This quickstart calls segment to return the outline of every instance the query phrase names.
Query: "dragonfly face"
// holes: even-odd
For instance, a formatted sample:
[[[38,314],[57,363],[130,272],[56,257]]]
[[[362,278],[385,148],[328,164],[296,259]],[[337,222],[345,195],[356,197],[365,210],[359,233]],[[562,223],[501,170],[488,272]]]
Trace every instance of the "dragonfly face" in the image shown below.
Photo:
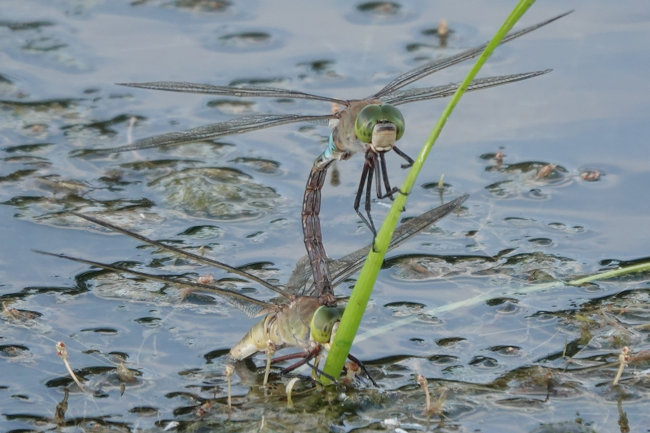
[[[405,129],[405,122],[400,110],[389,104],[369,104],[362,109],[356,117],[355,126],[355,135],[361,142],[369,144],[372,150],[377,153],[381,153],[389,151],[394,147],[395,142],[401,138]]]

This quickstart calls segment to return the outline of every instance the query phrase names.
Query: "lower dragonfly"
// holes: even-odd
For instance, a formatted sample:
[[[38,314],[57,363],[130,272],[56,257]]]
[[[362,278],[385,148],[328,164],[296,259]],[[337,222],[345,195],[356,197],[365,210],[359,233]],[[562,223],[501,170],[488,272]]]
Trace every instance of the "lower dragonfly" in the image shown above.
[[[306,99],[334,103],[344,108],[326,115],[270,114],[252,115],[182,131],[162,134],[138,140],[131,144],[118,147],[91,150],[90,152],[119,152],[214,139],[224,136],[244,133],[290,123],[328,121],[332,127],[328,146],[314,162],[307,181],[302,208],[302,225],[306,249],[309,256],[316,285],[324,292],[331,291],[331,281],[327,257],[323,244],[319,217],[322,191],[327,170],[334,161],[349,159],[354,153],[365,152],[365,160],[353,206],[357,214],[376,237],[376,231],[371,214],[372,177],[376,177],[376,194],[379,199],[392,198],[399,190],[390,186],[384,154],[392,149],[405,160],[404,169],[414,161],[394,144],[403,136],[405,128],[404,118],[396,106],[413,102],[449,96],[455,92],[460,83],[424,88],[401,89],[433,73],[480,55],[486,47],[486,43],[451,56],[423,64],[397,77],[373,95],[360,99],[346,100],[296,91],[268,87],[246,86],[235,87],[170,81],[133,83],[118,83],[130,87],[179,92],[239,97],[260,97]],[[538,71],[475,79],[466,90],[471,91],[519,81],[548,73],[548,70]],[[568,12],[509,34],[501,42],[508,42],[548,24],[565,16]],[[363,197],[365,216],[360,210],[360,204]]]
[[[299,362],[284,369],[283,373],[293,370],[318,355],[323,348],[327,349],[342,314],[342,309],[336,306],[336,299],[333,292],[322,293],[313,283],[307,260],[300,260],[285,290],[254,275],[216,260],[189,252],[169,244],[154,240],[89,215],[73,212],[77,216],[87,221],[134,238],[161,249],[191,260],[225,270],[267,287],[285,298],[282,304],[273,304],[212,284],[202,283],[175,275],[146,273],[114,264],[109,264],[67,255],[35,250],[39,253],[83,263],[103,269],[178,286],[193,291],[199,291],[217,294],[249,316],[265,315],[240,341],[231,348],[229,355],[233,360],[242,360],[260,352],[265,352],[271,346],[278,350],[287,347],[295,347],[302,350],[299,354],[277,358],[272,361],[302,358]],[[425,228],[457,209],[469,196],[465,195],[406,221],[395,230],[389,249],[394,248]],[[339,284],[353,273],[360,269],[364,259],[372,245],[369,245],[330,263],[336,273],[334,285]]]

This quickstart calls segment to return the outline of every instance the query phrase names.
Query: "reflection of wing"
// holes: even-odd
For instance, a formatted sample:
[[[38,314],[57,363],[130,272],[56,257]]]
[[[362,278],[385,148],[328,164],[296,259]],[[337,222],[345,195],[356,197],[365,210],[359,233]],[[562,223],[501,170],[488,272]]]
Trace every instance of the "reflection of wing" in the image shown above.
[[[462,196],[426,212],[403,223],[395,230],[391,241],[387,250],[391,250],[422,230],[453,211],[467,199],[468,195]],[[372,245],[368,245],[341,258],[341,259],[330,261],[329,265],[332,276],[333,286],[335,286],[343,280],[361,268],[362,264]],[[309,287],[305,292],[310,292],[313,287],[310,264],[307,256],[303,256],[298,262],[287,285],[287,291],[296,293],[302,289]]]

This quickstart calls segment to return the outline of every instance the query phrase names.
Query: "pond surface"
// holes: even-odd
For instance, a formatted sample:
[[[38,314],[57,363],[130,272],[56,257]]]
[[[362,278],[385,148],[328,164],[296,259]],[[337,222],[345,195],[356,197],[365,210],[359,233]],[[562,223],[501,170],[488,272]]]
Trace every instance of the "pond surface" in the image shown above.
[[[251,100],[141,90],[117,86],[117,82],[172,80],[224,84],[259,84],[352,99],[373,93],[395,76],[427,60],[453,54],[487,41],[512,8],[512,2],[456,2],[352,3],[339,1],[327,6],[288,1],[266,3],[209,0],[71,1],[3,1],[0,35],[0,295],[5,306],[0,319],[0,431],[334,431],[528,431],[623,432],[648,430],[650,278],[644,273],[573,288],[559,282],[650,257],[649,193],[650,15],[645,2],[580,2],[572,15],[498,49],[480,75],[486,76],[554,68],[552,74],[466,95],[447,124],[409,198],[405,216],[414,216],[466,192],[471,196],[462,209],[388,254],[352,352],[365,362],[380,388],[359,381],[339,392],[323,392],[304,377],[289,409],[282,387],[290,379],[273,374],[270,388],[261,388],[262,373],[241,366],[233,378],[234,410],[229,416],[225,405],[227,352],[254,322],[217,297],[186,295],[178,289],[35,253],[39,249],[150,270],[195,275],[210,274],[230,287],[267,300],[274,296],[263,288],[80,221],[66,212],[74,210],[101,216],[118,225],[246,269],[279,284],[286,282],[304,250],[299,215],[307,172],[327,141],[327,125],[296,124],[205,142],[101,156],[86,154],[87,149],[119,146],[144,137],[254,113],[328,113],[328,103],[281,99]],[[340,163],[324,188],[321,220],[328,255],[339,257],[370,242],[370,234],[351,208],[363,157]],[[407,127],[401,149],[415,156],[445,103],[430,101],[403,106]],[[566,11],[566,2],[539,2],[521,21],[526,26]],[[66,343],[72,368],[85,380],[85,393],[72,382],[54,348],[57,341]],[[470,66],[465,64],[427,77],[423,86],[459,81]],[[425,415],[425,394],[415,380],[420,373],[442,410]],[[631,347],[633,357],[617,386],[612,385],[623,346]],[[390,177],[399,186],[405,174],[397,157],[388,156]],[[373,216],[380,223],[388,207],[374,201]],[[443,18],[451,31],[445,39],[434,31]],[[353,278],[336,288],[345,297],[355,282]]]

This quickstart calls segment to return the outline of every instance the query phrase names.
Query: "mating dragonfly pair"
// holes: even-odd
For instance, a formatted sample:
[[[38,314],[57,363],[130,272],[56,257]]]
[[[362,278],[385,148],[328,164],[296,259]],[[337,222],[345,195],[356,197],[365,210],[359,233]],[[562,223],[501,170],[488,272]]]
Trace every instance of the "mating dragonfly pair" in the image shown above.
[[[371,215],[372,184],[374,177],[377,198],[392,198],[400,190],[391,186],[386,169],[385,154],[392,149],[406,161],[406,167],[414,161],[394,145],[404,133],[404,120],[396,105],[449,96],[457,90],[459,83],[433,87],[402,89],[408,85],[437,71],[478,56],[488,44],[484,44],[455,55],[424,64],[397,77],[376,93],[364,99],[344,100],[290,90],[249,86],[235,87],[177,82],[121,83],[126,86],[158,90],[244,97],[261,97],[307,99],[334,103],[344,107],[335,113],[320,115],[274,114],[248,116],[196,128],[149,137],[121,147],[94,150],[98,152],[120,152],[206,140],[297,122],[329,120],[332,127],[328,146],[315,161],[308,176],[302,207],[302,226],[313,282],[302,296],[297,296],[241,270],[138,235],[96,218],[80,214],[75,214],[87,220],[197,261],[236,273],[279,293],[287,300],[280,306],[269,304],[233,291],[169,276],[148,274],[116,266],[63,255],[57,256],[116,271],[217,293],[247,312],[267,314],[229,353],[235,359],[243,359],[257,352],[266,350],[270,341],[277,349],[286,346],[299,347],[311,356],[329,341],[340,315],[333,289],[336,284],[359,268],[357,252],[336,262],[330,262],[323,246],[319,217],[321,201],[320,195],[328,168],[334,161],[348,159],[355,153],[364,152],[365,160],[353,208],[375,236],[376,232]],[[461,197],[403,224],[391,244],[391,248],[455,209],[467,197]],[[544,74],[551,70],[544,70],[476,79],[466,90],[476,90],[519,81]],[[510,41],[563,17],[565,13],[508,35],[501,43]],[[365,215],[359,209],[363,198]],[[332,280],[332,269],[337,269],[337,276]]]

